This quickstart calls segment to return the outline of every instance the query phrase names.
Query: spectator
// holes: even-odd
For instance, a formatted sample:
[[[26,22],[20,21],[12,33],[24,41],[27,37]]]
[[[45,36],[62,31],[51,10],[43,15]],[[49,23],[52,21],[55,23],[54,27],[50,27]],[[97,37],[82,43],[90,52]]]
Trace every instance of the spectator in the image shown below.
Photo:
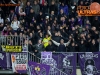
[[[21,20],[25,19],[26,14],[23,9],[22,7],[19,12],[19,20]]]
[[[10,24],[14,18],[15,14],[13,10],[11,10],[9,16],[9,18],[8,19],[10,20]]]
[[[1,13],[0,16],[0,31],[2,31],[4,26],[4,20],[1,16]]]
[[[69,13],[68,14],[69,10],[67,5],[65,5],[62,1],[62,3],[59,8],[60,10],[63,9],[65,15],[67,16]]]
[[[50,10],[49,9],[50,12],[48,13],[51,13],[51,11],[54,11],[54,14],[57,15],[58,14],[58,10],[57,6],[56,6],[54,1],[53,0],[49,8]]]
[[[48,45],[49,43],[49,41],[51,38],[52,37],[46,34],[45,38],[43,38],[43,44],[45,49]]]
[[[39,15],[40,7],[37,2],[36,0],[35,0],[33,6],[32,4],[32,8],[37,16],[38,13]]]
[[[43,48],[42,41],[40,40],[37,41],[39,42],[35,45],[32,46],[35,47],[34,53],[39,57],[40,57],[41,52],[44,51],[44,46]]]
[[[48,51],[53,52],[51,51],[55,52],[54,47],[51,41],[49,41],[49,45],[44,49],[48,52]]]
[[[2,34],[3,35],[8,35],[7,27],[4,27]]]
[[[25,8],[25,12],[27,16],[30,14],[30,11],[32,7],[31,8],[30,2],[27,2],[27,4]]]
[[[43,7],[42,5],[42,10],[45,15],[45,16],[49,14],[48,13],[49,6],[48,6],[46,1],[45,0]]]
[[[20,23],[17,19],[17,17],[15,15],[13,22],[12,20],[11,26],[15,32],[16,32],[19,27]]]
[[[57,41],[52,40],[53,43],[58,46],[58,51],[56,52],[66,52],[66,46],[68,46],[70,42],[69,40],[67,43],[64,43],[64,40],[62,39],[61,38],[60,43],[56,42]]]

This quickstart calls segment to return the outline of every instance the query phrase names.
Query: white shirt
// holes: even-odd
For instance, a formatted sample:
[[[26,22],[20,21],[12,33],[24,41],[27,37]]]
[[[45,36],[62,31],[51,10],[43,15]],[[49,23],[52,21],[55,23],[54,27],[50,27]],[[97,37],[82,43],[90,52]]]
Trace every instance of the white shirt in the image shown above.
[[[21,15],[25,15],[25,12],[21,12],[19,11],[20,16]]]
[[[4,21],[0,16],[0,23],[4,23]]]
[[[13,30],[17,30],[19,28],[20,22],[19,21],[15,21],[11,23],[11,28],[12,26]]]

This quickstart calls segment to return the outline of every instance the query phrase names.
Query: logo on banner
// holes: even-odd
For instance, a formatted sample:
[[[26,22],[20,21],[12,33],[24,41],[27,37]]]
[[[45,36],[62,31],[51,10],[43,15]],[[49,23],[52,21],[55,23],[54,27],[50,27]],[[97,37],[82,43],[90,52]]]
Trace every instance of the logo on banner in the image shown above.
[[[36,66],[32,65],[29,67],[30,71],[31,72],[32,72],[30,75],[46,75],[46,69],[44,68],[41,69],[39,66],[35,67]],[[33,71],[34,71],[35,72],[33,72]]]
[[[4,56],[1,52],[0,54],[0,57],[3,61],[4,57]]]
[[[71,60],[67,58],[69,57],[67,56],[66,55],[64,59],[63,57],[63,67],[66,72],[72,74],[73,70],[73,66],[71,66]]]
[[[86,75],[92,75],[99,74],[100,73],[99,69],[98,71],[95,64],[95,60],[94,62],[93,58],[98,58],[98,54],[89,53],[85,53],[87,54],[84,54],[79,57],[84,58],[85,58],[85,61],[84,68],[85,66],[83,74],[84,73]]]

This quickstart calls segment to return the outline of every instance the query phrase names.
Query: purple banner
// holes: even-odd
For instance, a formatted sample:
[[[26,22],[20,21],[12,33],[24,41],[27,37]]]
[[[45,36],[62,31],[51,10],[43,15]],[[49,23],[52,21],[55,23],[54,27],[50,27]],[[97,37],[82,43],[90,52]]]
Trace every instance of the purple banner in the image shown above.
[[[25,52],[21,52],[23,53],[12,53],[11,56],[12,66],[13,72],[22,73],[27,73],[27,68],[28,60],[27,53]]]
[[[56,62],[58,62],[58,68],[61,70],[65,73],[69,75],[76,75],[76,65],[77,65],[77,61],[76,61],[77,60],[76,57],[78,57],[76,56],[76,53],[60,53],[59,56],[57,60],[54,58],[56,60]],[[59,60],[57,61],[57,60]],[[54,54],[53,55],[54,55]]]
[[[0,67],[4,69],[7,69],[7,62],[6,53],[4,52],[0,52]]]
[[[35,62],[30,61],[28,62],[29,68],[29,72],[30,74],[28,75],[49,75],[50,67],[49,65],[39,64]]]
[[[78,54],[79,62],[80,67],[81,69],[82,75],[100,75],[100,52],[94,52],[96,53],[88,52],[86,53],[82,53]]]

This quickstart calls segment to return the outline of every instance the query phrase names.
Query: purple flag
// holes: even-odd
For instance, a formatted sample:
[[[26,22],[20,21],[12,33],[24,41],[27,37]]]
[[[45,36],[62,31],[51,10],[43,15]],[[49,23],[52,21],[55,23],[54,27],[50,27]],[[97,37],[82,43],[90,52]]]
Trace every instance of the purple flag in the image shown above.
[[[49,75],[50,67],[49,65],[40,64],[35,62],[30,61],[28,62],[29,68],[29,72],[30,74],[28,75]]]
[[[81,69],[82,75],[100,75],[100,52],[94,52],[96,53],[88,52],[86,53],[82,53],[78,54],[79,62],[80,67]]]
[[[23,53],[12,53],[11,56],[12,66],[13,72],[22,73],[27,73],[27,67],[28,61],[28,57],[26,52],[21,52]]]
[[[61,53],[60,55],[60,59],[58,59],[62,62],[59,62],[60,66],[60,69],[62,66],[62,71],[67,74],[70,75],[76,75],[76,67],[77,63],[76,59],[77,61],[76,57],[77,57],[76,53]]]
[[[0,67],[4,69],[7,69],[7,64],[6,53],[4,52],[0,52]]]

